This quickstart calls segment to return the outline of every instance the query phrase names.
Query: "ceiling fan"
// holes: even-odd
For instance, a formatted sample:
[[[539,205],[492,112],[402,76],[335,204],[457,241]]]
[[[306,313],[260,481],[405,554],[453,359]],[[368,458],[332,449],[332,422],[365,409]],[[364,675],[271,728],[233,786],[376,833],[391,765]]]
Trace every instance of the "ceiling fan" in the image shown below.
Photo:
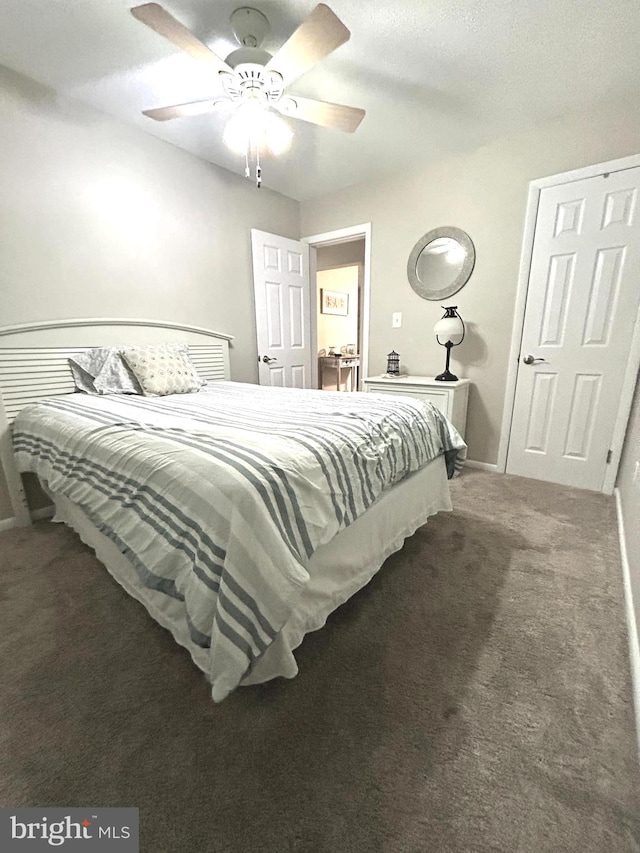
[[[238,8],[231,16],[231,26],[241,46],[222,60],[188,29],[157,3],[147,3],[130,9],[134,17],[194,58],[207,64],[220,78],[226,97],[145,110],[143,114],[157,121],[199,115],[215,110],[219,104],[230,103],[237,106],[236,114],[226,126],[224,139],[232,148],[244,148],[246,159],[246,175],[250,175],[249,158],[252,147],[256,153],[256,179],[260,187],[260,147],[269,147],[274,154],[284,151],[292,135],[291,130],[275,113],[326,127],[354,133],[366,113],[361,109],[287,94],[285,90],[313,65],[350,39],[350,32],[330,8],[320,2],[273,56],[260,46],[269,28],[268,20],[260,11],[247,7]]]

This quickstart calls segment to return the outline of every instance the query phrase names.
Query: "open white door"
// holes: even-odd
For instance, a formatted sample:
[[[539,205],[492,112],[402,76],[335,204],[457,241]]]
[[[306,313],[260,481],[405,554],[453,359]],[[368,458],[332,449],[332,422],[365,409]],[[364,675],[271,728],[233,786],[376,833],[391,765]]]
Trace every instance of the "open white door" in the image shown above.
[[[640,166],[545,188],[541,191],[537,216],[506,470],[513,474],[600,491],[603,487],[640,298]]]
[[[309,253],[308,244],[258,230],[251,229],[259,374],[259,384],[303,388],[312,388]]]

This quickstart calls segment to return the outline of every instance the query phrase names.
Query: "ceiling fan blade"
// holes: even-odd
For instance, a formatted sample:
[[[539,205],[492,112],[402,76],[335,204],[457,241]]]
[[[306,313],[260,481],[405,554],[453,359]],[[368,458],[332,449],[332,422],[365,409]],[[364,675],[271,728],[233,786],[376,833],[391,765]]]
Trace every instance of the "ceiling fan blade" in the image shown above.
[[[281,113],[287,116],[319,125],[325,127],[333,128],[352,133],[357,129],[365,115],[365,110],[352,107],[295,96],[285,98],[277,105]]]
[[[130,9],[132,15],[151,29],[196,59],[212,65],[217,72],[223,71],[228,72],[232,71],[231,67],[214,53],[201,41],[157,3],[147,3]]]
[[[289,85],[318,61],[332,52],[350,38],[350,32],[335,14],[327,5],[319,3],[307,18],[294,32],[268,63],[266,67],[267,71],[277,71],[284,79],[285,85]]]
[[[207,113],[213,111],[216,106],[221,103],[228,103],[227,99],[212,100],[207,100],[147,110],[142,111],[144,115],[157,121],[164,121],[176,118],[194,116]]]

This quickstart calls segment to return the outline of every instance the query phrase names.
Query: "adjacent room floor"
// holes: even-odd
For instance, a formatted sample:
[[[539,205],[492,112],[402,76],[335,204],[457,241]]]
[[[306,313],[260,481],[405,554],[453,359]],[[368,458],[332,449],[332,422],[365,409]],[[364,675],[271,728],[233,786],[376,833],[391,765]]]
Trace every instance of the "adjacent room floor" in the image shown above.
[[[371,584],[333,615],[324,629],[307,637],[297,655],[301,672],[296,679],[238,690],[219,706],[212,703],[203,677],[183,650],[127,596],[69,529],[46,522],[0,535],[0,719],[0,804],[15,806],[136,806],[140,809],[141,851],[192,853],[353,853],[614,853],[640,850],[640,774],[635,735],[614,501],[603,495],[468,469],[453,485],[454,512],[435,517],[390,558]]]

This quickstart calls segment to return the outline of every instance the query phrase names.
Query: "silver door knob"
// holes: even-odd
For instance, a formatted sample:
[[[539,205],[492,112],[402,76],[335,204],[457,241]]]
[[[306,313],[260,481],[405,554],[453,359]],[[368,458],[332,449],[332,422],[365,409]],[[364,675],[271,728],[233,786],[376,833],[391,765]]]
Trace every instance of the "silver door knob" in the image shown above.
[[[545,358],[536,358],[529,354],[530,355],[526,355],[523,359],[523,362],[528,365],[529,365],[540,362],[545,362]]]
[[[266,364],[268,364],[277,361],[277,359],[275,358],[267,357],[269,356],[265,355],[262,357],[262,361]]]

